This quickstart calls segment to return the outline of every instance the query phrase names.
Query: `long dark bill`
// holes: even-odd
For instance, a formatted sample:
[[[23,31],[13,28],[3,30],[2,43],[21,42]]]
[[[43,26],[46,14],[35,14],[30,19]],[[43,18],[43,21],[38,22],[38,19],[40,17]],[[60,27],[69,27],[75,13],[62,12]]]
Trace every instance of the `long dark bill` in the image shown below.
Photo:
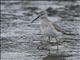
[[[38,17],[34,19],[31,23],[32,23],[38,19],[41,15],[38,16]]]

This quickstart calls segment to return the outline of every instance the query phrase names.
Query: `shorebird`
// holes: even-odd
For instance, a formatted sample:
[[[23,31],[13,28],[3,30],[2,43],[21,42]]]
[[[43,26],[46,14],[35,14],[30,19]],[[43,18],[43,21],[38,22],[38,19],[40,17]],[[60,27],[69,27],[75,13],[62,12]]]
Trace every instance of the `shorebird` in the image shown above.
[[[38,19],[38,18],[42,18],[40,19],[41,21],[41,31],[42,31],[44,35],[48,36],[49,41],[50,41],[52,36],[53,37],[56,39],[57,45],[57,52],[58,50],[58,39],[56,37],[60,35],[66,34],[67,36],[69,33],[69,31],[62,28],[57,24],[54,22],[50,21],[47,17],[48,17],[47,12],[48,11],[41,11],[38,17],[33,20],[32,20],[31,24],[32,23]],[[53,20],[54,20],[54,19],[53,18]]]

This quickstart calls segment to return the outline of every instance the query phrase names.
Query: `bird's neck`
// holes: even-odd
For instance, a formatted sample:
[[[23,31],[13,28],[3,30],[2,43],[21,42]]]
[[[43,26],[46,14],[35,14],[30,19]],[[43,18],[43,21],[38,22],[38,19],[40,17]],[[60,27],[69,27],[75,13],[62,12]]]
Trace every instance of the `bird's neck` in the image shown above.
[[[43,16],[45,17],[42,19],[44,22],[49,22],[49,18],[48,20],[47,16]]]

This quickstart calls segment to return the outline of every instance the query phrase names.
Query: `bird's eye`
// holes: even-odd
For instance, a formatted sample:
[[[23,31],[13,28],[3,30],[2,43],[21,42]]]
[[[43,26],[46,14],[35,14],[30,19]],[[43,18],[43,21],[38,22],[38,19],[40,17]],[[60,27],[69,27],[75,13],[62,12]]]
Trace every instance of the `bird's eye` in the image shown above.
[[[43,17],[42,15],[41,19],[45,18]]]
[[[42,15],[41,19],[45,18],[43,17]]]

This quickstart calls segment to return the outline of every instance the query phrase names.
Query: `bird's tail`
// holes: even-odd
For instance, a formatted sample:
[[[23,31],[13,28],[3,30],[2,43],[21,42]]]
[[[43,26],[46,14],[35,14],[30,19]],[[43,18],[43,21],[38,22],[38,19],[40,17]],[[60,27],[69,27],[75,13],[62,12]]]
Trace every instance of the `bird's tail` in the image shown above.
[[[64,30],[62,33],[66,35],[79,35],[77,33],[73,33],[73,32],[68,30]]]
[[[72,33],[72,31],[68,30],[66,30],[62,28],[58,25],[55,23],[53,23],[54,26],[57,31],[61,32],[66,35],[79,35],[75,33]]]

